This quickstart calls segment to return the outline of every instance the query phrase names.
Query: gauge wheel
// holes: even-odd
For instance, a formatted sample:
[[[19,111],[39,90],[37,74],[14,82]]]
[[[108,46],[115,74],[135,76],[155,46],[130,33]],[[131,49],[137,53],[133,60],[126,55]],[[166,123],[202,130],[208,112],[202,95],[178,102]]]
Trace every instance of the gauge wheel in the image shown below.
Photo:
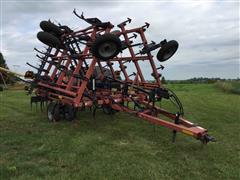
[[[63,31],[59,28],[61,27],[59,27],[53,23],[49,21],[41,21],[40,24],[40,28],[44,31],[46,32],[55,34],[58,38],[59,37],[63,34]]]
[[[59,38],[52,34],[47,32],[40,31],[39,33],[38,31],[37,37],[41,42],[51,47],[59,48],[63,48],[63,46],[60,40],[59,39]]]
[[[167,60],[173,56],[177,50],[179,45],[178,46],[178,42],[174,40],[172,40],[168,42],[163,45],[162,46],[158,52],[157,55],[157,59],[161,62],[163,62]]]
[[[76,115],[76,110],[73,106],[69,105],[65,105],[63,109],[64,109],[64,116],[65,120],[69,121],[73,121],[75,119]]]

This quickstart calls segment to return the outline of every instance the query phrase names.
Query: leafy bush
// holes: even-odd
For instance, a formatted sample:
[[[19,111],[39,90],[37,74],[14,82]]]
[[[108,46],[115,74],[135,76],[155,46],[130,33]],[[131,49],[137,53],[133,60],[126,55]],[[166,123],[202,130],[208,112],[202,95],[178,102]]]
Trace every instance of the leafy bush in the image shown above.
[[[240,94],[240,82],[238,81],[228,81],[222,82],[224,81],[218,81],[217,83],[216,81],[216,86],[226,92],[234,93],[236,94]]]

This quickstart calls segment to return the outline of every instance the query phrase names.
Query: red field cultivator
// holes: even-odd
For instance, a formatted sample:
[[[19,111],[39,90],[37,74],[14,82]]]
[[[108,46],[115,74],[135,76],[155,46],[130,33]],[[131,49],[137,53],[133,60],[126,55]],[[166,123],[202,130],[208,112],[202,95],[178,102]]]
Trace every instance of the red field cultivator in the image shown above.
[[[37,34],[38,39],[47,46],[46,51],[41,51],[35,48],[38,53],[37,56],[40,60],[40,66],[36,67],[27,63],[38,71],[34,74],[30,71],[26,73],[26,76],[33,76],[33,81],[27,91],[35,90],[36,96],[32,97],[32,101],[48,101],[47,116],[50,121],[59,121],[60,119],[73,120],[76,114],[76,111],[88,107],[92,109],[94,116],[97,108],[102,108],[105,113],[111,114],[122,111],[132,114],[151,123],[167,127],[173,131],[173,141],[177,132],[181,132],[202,141],[204,143],[215,140],[207,134],[207,130],[192,123],[182,118],[183,110],[181,103],[175,94],[170,90],[162,86],[160,79],[161,75],[158,71],[165,68],[161,65],[157,68],[151,52],[158,49],[157,58],[160,62],[166,61],[175,53],[178,48],[178,43],[173,40],[170,41],[164,40],[159,43],[151,42],[149,44],[145,36],[145,32],[150,25],[147,23],[141,27],[130,29],[126,28],[127,24],[131,23],[131,18],[117,25],[118,30],[113,30],[114,26],[109,22],[103,22],[96,18],[86,18],[82,15],[78,15],[74,9],[74,14],[83,21],[87,22],[90,26],[84,29],[73,31],[67,26],[59,24],[57,25],[49,21],[42,21],[40,24],[42,31]],[[157,106],[155,103],[163,98],[168,99],[178,106],[179,110],[175,113],[171,113]],[[152,76],[155,80],[150,82],[145,79],[140,62],[149,62],[148,68],[152,69]],[[158,118],[160,114],[168,118],[172,119],[172,122]],[[126,68],[131,67],[132,73]]]

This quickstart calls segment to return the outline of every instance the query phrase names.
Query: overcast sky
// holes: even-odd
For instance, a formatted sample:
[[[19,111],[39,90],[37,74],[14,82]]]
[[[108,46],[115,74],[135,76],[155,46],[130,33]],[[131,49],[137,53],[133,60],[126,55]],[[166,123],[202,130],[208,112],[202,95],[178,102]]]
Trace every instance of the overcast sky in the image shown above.
[[[1,41],[1,51],[5,58],[10,69],[23,72],[29,69],[24,63],[29,62],[36,65],[37,61],[33,48],[36,47],[40,48],[44,46],[37,40],[36,35],[39,30],[39,21],[51,19],[55,22],[67,25],[72,28],[87,27],[86,23],[79,20],[71,13],[75,7],[80,14],[83,11],[86,17],[97,17],[103,21],[110,21],[115,25],[123,21],[128,17],[132,18],[132,23],[126,27],[138,27],[146,22],[150,22],[150,27],[146,32],[147,39],[159,42],[164,39],[171,40],[173,39],[179,41],[179,48],[176,54],[169,60],[163,63],[165,69],[161,72],[166,79],[185,79],[195,77],[210,77],[233,78],[239,77],[239,1],[198,1],[161,1],[157,2],[151,1],[144,1],[140,2],[134,1],[106,1],[102,2],[94,1],[29,1],[9,1],[1,0],[1,30],[0,35]],[[142,66],[144,73],[148,79],[152,76],[149,67]],[[161,64],[156,60],[157,65]]]

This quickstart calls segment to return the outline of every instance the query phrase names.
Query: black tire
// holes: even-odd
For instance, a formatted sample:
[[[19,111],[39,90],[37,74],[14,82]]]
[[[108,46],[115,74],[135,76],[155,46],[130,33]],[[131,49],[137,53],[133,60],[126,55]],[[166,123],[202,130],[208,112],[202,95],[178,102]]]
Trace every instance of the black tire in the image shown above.
[[[59,28],[61,27],[59,27],[53,23],[48,21],[41,21],[40,23],[40,27],[43,31],[55,34],[58,38],[59,37],[63,34],[63,31]]]
[[[55,107],[54,108],[54,115],[53,113],[54,117],[55,122],[56,121],[60,121],[63,117],[61,106],[59,103],[56,103]]]
[[[116,35],[118,34],[119,37],[121,33],[121,31],[119,30],[114,30],[109,33]]]
[[[34,78],[34,74],[33,71],[26,71],[24,75],[24,78],[27,79],[33,79]]]
[[[37,37],[41,42],[51,47],[59,48],[63,48],[63,45],[62,45],[60,40],[55,36],[47,32],[40,31],[39,33],[38,31]]]
[[[118,55],[121,50],[121,42],[118,36],[115,35],[110,33],[106,33],[106,34],[100,36],[96,38],[96,39],[93,43],[91,49],[93,56],[97,57],[98,59],[105,60],[111,59],[117,55]]]
[[[178,46],[178,42],[174,40],[172,40],[168,42],[161,47],[157,54],[157,59],[161,62],[163,62],[167,60],[173,56],[177,50],[179,45]]]
[[[108,115],[116,114],[114,113],[117,112],[108,105],[103,105],[102,108],[104,113]]]
[[[61,120],[60,111],[60,105],[54,102],[50,102],[47,107],[47,117],[50,122],[54,122],[59,121]]]
[[[76,115],[76,110],[73,106],[67,105],[65,105],[64,108],[64,116],[65,120],[69,121],[73,121],[75,119]]]

